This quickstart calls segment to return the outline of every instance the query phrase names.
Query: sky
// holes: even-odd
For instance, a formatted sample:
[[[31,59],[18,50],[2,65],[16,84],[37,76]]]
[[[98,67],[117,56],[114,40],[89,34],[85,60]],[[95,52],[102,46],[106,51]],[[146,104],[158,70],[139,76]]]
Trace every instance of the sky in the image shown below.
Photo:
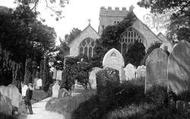
[[[43,2],[42,3],[37,6],[39,6],[38,9],[40,11],[41,15],[40,17],[44,18],[46,20],[45,23],[46,24],[52,27],[54,27],[57,34],[57,35],[63,39],[64,39],[65,34],[69,34],[73,27],[74,28],[78,28],[81,30],[83,30],[89,23],[89,19],[91,20],[91,24],[93,28],[97,31],[98,31],[99,19],[99,15],[100,7],[104,6],[105,8],[112,7],[113,10],[115,7],[119,7],[121,9],[122,7],[126,7],[127,11],[132,4],[134,7],[134,12],[138,18],[142,21],[144,21],[143,17],[147,14],[148,14],[150,10],[149,9],[141,8],[137,5],[137,2],[141,0],[69,0],[69,4],[66,5],[64,9],[63,7],[63,12],[64,18],[58,21],[55,20],[55,17],[51,17],[50,15],[50,11],[45,5]],[[13,7],[16,6],[12,4],[13,2],[13,0],[0,0],[0,5],[2,6]],[[45,1],[46,0],[42,0],[40,1]]]

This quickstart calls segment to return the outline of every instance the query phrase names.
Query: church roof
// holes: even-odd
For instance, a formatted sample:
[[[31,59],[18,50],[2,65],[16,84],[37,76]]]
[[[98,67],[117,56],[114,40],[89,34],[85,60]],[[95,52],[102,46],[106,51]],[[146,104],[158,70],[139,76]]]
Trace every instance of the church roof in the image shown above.
[[[77,36],[75,36],[77,37],[68,44],[69,47],[71,43],[72,45],[72,41],[73,42],[77,39],[83,34],[85,34],[83,33],[90,29],[93,31],[94,31],[94,33],[98,35],[100,37],[98,33],[91,25],[90,23],[86,28],[85,27],[83,31],[81,31],[81,33]]]

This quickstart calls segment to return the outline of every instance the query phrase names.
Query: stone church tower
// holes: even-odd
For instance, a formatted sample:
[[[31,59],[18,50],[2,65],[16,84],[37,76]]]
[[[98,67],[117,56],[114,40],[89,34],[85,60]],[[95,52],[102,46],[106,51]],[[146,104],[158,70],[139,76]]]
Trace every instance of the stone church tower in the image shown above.
[[[105,7],[101,7],[100,9],[99,18],[99,26],[98,31],[99,35],[101,35],[105,27],[109,25],[113,25],[118,23],[124,19],[127,15],[129,13],[124,6],[120,11],[119,7],[117,7],[114,9],[113,9],[110,7],[109,7],[106,9]]]

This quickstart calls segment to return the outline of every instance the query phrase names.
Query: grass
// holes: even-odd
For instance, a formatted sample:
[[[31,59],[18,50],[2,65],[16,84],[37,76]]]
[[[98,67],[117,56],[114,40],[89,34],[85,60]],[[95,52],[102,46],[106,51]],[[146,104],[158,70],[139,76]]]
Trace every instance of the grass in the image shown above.
[[[92,97],[88,100],[80,104],[78,108],[72,113],[72,119],[190,119],[190,113],[186,112],[180,112],[174,108],[170,106],[167,105],[165,100],[167,99],[166,97],[167,91],[164,87],[158,86],[156,86],[149,90],[145,96],[144,91],[144,85],[143,81],[140,81],[135,80],[131,81],[127,81],[116,87],[113,87],[110,93],[110,88],[108,88],[109,90],[104,89],[104,97],[107,97],[102,101],[98,99],[102,98],[97,95],[96,95]]]
[[[35,90],[34,89],[32,98],[31,103],[33,104],[42,100],[48,97],[48,93],[44,92],[46,91],[40,90]]]
[[[64,98],[54,98],[48,101],[46,105],[46,110],[61,113],[59,114],[71,113],[76,109],[78,108],[79,104],[87,100],[93,95],[95,94],[95,91],[93,90],[83,90],[83,92],[81,92],[81,94],[71,97],[72,96],[68,96]]]

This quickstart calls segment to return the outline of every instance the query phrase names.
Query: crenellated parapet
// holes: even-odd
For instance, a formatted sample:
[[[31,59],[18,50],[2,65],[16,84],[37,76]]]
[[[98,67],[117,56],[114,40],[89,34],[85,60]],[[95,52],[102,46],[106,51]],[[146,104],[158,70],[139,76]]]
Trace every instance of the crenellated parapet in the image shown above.
[[[121,16],[122,17],[127,15],[128,13],[128,9],[127,11],[125,7],[119,8],[120,7],[111,8],[113,7],[104,8],[106,7],[101,7],[100,10],[100,16],[112,16],[116,17],[117,16]]]

